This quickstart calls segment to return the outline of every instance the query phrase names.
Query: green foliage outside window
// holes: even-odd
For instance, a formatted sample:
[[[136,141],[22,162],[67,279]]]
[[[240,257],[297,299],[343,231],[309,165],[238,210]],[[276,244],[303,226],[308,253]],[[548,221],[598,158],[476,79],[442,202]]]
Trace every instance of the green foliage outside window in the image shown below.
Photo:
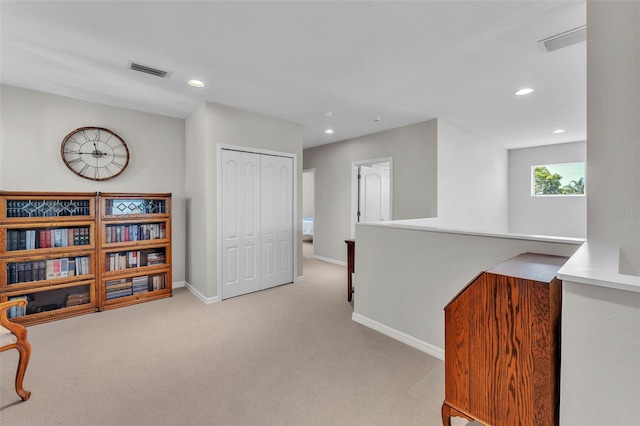
[[[558,173],[553,173],[545,166],[538,166],[534,168],[534,195],[583,195],[585,190],[584,177],[581,177],[576,180],[572,180],[567,184],[563,185],[561,181],[563,177]]]

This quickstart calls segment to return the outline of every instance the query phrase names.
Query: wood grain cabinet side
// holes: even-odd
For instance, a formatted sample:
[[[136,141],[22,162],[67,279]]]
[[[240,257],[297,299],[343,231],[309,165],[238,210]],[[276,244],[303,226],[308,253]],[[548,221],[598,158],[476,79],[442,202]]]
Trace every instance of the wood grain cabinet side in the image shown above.
[[[557,425],[559,420],[560,329],[561,309],[561,281],[556,278],[557,271],[568,258],[559,256],[525,253],[500,264],[478,275],[445,307],[445,399],[442,409],[443,425],[450,425],[450,416],[457,416],[489,425]]]

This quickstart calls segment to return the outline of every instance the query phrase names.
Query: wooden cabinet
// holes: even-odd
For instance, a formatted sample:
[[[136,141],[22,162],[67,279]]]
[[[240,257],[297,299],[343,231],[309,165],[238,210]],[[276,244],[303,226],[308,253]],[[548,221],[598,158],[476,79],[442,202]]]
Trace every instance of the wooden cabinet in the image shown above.
[[[172,292],[171,243],[171,194],[141,194],[99,193],[100,204],[98,225],[99,231],[99,309],[104,310],[171,296]]]
[[[559,420],[559,393],[561,294],[561,281],[556,278],[557,271],[567,261],[566,257],[526,253],[500,264],[477,276],[445,307],[445,400],[442,407],[443,425],[450,425],[450,416],[457,416],[489,425],[557,425]]]
[[[0,273],[0,301],[22,298],[29,300],[25,308],[14,307],[8,314],[14,321],[27,325],[93,312],[97,309],[95,252],[96,248],[95,231],[96,193],[52,193],[0,191]]]
[[[352,280],[353,274],[355,271],[355,239],[349,239],[344,241],[347,245],[347,294],[348,294],[347,298],[349,302],[351,302],[354,289]]]

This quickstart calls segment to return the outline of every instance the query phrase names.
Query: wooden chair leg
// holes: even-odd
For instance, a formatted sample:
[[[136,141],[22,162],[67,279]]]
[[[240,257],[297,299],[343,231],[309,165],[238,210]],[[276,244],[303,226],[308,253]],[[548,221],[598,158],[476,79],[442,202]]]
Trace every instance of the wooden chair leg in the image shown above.
[[[16,348],[19,352],[19,361],[17,371],[16,373],[15,386],[16,391],[23,401],[25,401],[29,399],[32,393],[23,389],[23,381],[29,361],[30,357],[31,349],[29,344],[26,340],[22,342],[19,342],[16,346]]]

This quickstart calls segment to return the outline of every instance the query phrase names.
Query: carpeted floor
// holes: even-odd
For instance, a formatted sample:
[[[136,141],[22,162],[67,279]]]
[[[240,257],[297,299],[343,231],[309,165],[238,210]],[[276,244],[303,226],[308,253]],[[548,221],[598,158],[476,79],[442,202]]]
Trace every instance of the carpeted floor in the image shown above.
[[[311,259],[311,244],[305,243],[304,281],[208,305],[202,303],[185,289],[175,289],[173,298],[28,327],[33,353],[24,384],[33,394],[29,401],[21,403],[12,386],[18,351],[1,353],[0,380],[0,425],[441,425],[440,408],[443,398],[443,362],[351,321],[353,306],[346,300],[345,267]]]

